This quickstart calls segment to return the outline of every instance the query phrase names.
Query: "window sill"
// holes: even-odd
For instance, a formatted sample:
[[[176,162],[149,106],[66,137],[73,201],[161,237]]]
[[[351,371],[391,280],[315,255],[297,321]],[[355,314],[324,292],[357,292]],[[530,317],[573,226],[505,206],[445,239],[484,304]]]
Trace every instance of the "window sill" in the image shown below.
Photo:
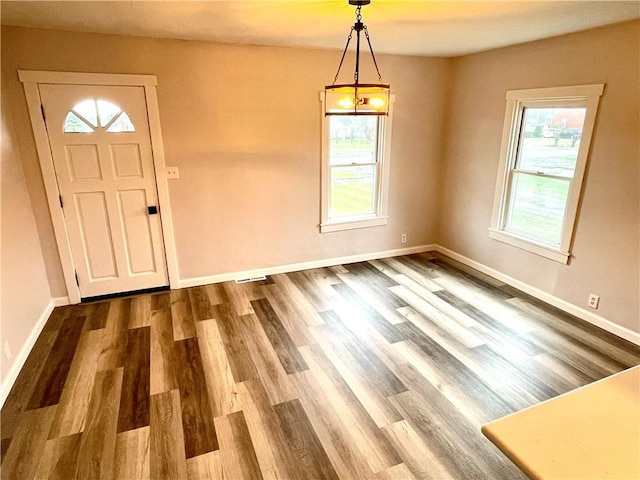
[[[388,221],[388,217],[373,217],[375,218],[370,218],[355,220],[334,221],[320,224],[320,233],[326,233],[347,230],[374,227],[387,225]]]
[[[568,264],[570,253],[561,251],[545,245],[539,244],[529,240],[501,231],[494,229],[489,229],[489,237],[493,239],[530,252],[535,254],[555,261],[564,264]]]

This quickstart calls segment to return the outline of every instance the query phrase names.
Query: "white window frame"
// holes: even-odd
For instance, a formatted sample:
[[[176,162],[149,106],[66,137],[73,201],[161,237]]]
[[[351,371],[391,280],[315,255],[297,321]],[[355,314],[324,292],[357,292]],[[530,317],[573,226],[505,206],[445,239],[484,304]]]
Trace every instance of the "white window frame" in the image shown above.
[[[391,143],[394,95],[390,95],[388,116],[376,116],[380,120],[378,128],[377,168],[375,199],[375,210],[372,214],[343,217],[336,219],[330,219],[331,168],[329,162],[329,117],[324,115],[324,92],[321,92],[320,97],[323,115],[322,122],[322,157],[321,180],[321,213],[320,232],[325,233],[353,229],[381,226],[388,225],[388,202],[389,176],[391,160]]]
[[[499,163],[491,224],[488,235],[494,239],[561,263],[567,264],[571,255],[571,249],[575,224],[597,111],[600,97],[604,90],[604,84],[544,88],[508,91],[506,95],[506,107]],[[524,132],[523,117],[525,107],[533,108],[548,107],[585,107],[586,111],[573,178],[570,181],[560,243],[557,248],[505,230],[510,202],[511,184],[516,165],[520,135]]]

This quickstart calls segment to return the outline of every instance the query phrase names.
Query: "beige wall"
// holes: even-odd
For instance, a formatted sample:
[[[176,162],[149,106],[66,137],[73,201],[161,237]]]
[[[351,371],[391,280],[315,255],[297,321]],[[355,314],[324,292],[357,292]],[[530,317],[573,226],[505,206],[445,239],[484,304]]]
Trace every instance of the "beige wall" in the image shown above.
[[[459,58],[454,62],[453,94],[448,108],[446,152],[443,168],[439,243],[452,250],[578,306],[585,307],[590,292],[601,296],[598,314],[624,327],[640,332],[639,268],[640,226],[639,196],[640,186],[639,88],[640,22],[633,22]],[[601,99],[575,235],[571,265],[563,265],[491,239],[487,231],[490,224],[505,106],[505,91],[513,89],[599,83],[606,83],[605,92]]]
[[[51,290],[54,297],[66,296],[21,85],[17,78],[16,69],[156,74],[167,164],[180,167],[181,178],[169,182],[181,279],[386,250],[434,242],[583,308],[590,291],[602,296],[598,314],[626,328],[639,331],[639,280],[638,21],[451,60],[380,56],[380,68],[396,93],[390,199],[390,224],[384,227],[319,235],[320,133],[319,90],[332,78],[340,53],[334,51],[257,47],[73,33],[6,27],[2,28],[2,93],[8,97]],[[506,93],[510,89],[605,82],[607,83],[599,112],[570,265],[562,265],[488,238]],[[400,245],[400,234],[406,232],[410,243]]]
[[[36,324],[49,305],[51,298],[42,255],[20,159],[20,155],[15,143],[13,131],[4,96],[2,98],[1,119],[0,123],[1,133],[1,187],[1,247],[0,324],[2,343],[1,380],[0,384],[4,385],[8,373]],[[4,355],[5,341],[9,346],[14,358],[7,361]]]
[[[23,93],[15,70],[20,69],[120,73],[157,74],[159,104],[167,165],[180,167],[180,178],[169,183],[181,279],[421,245],[435,242],[437,211],[436,191],[442,144],[446,87],[449,83],[451,60],[390,56],[379,56],[378,61],[385,80],[391,83],[396,94],[388,226],[342,232],[319,234],[321,113],[318,93],[331,81],[341,55],[339,51],[242,46],[2,27],[2,91],[7,93],[19,132],[18,137],[53,296],[66,296]],[[401,233],[408,233],[408,244],[400,244]]]

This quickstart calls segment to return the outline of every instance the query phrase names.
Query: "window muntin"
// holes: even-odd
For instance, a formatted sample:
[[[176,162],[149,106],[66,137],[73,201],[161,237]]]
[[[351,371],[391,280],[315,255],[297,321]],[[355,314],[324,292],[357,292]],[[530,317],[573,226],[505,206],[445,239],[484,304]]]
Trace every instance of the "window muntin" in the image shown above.
[[[78,103],[69,111],[64,120],[63,129],[64,133],[90,133],[94,132],[99,128],[105,128],[108,133],[135,132],[135,127],[127,113],[122,111],[118,106],[110,102],[100,99],[89,99]]]
[[[508,92],[501,159],[490,237],[565,263],[568,259],[574,225],[598,101],[604,85],[565,87]]]
[[[98,109],[100,122],[100,127],[106,127],[109,123],[117,114],[121,112],[120,108],[112,103],[100,99],[96,101]]]
[[[352,115],[324,116],[322,123],[322,179],[320,232],[326,232],[386,225],[388,220],[387,213],[387,195],[389,176],[391,130],[393,111],[391,103],[389,116],[358,116]],[[320,99],[324,102],[324,95],[320,94]],[[395,97],[391,96],[392,103]]]

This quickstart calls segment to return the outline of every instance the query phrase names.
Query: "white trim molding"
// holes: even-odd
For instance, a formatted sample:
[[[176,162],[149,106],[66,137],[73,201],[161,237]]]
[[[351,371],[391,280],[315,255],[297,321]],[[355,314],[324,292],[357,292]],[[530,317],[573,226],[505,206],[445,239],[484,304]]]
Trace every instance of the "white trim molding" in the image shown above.
[[[0,387],[0,408],[3,406],[23,367],[26,361],[42,331],[48,319],[56,305],[56,301],[52,299],[47,305],[36,322],[29,335],[16,356],[9,370]]]
[[[153,75],[125,74],[85,73],[45,71],[40,71],[18,70],[19,80],[23,83],[39,83],[60,84],[81,85],[85,84],[92,85],[131,86],[158,86],[157,77]]]
[[[59,297],[53,298],[53,302],[55,307],[71,305],[71,302],[68,296],[64,296],[66,297]]]
[[[316,268],[321,268],[351,263],[360,262],[391,257],[425,252],[438,249],[436,245],[423,245],[414,247],[362,254],[324,259],[285,265],[275,266],[252,270],[231,272],[201,277],[188,278],[180,280],[179,287],[184,288],[191,287],[255,277],[285,273]]]
[[[346,220],[324,224],[320,224],[320,232],[323,233],[341,231],[349,229],[356,229],[388,225],[389,216],[377,216],[370,218],[362,219]]]
[[[545,245],[537,243],[531,240],[524,240],[519,236],[511,234],[510,232],[497,230],[493,228],[489,228],[489,234],[490,238],[494,239],[521,249],[530,251],[532,253],[566,264],[570,256],[568,252],[557,251]]]
[[[434,250],[472,268],[503,282],[528,294],[563,311],[581,319],[606,331],[635,344],[640,346],[640,333],[621,326],[603,317],[594,314],[584,309],[546,292],[498,271],[485,265],[439,245],[436,245]]]
[[[76,282],[74,264],[69,240],[63,214],[59,206],[59,191],[45,123],[41,113],[41,100],[38,84],[45,84],[139,86],[144,88],[147,107],[151,144],[158,197],[161,213],[160,218],[164,240],[166,264],[170,288],[178,288],[178,265],[170,203],[165,161],[156,90],[157,80],[156,75],[113,74],[37,71],[18,70],[19,78],[23,84],[31,123],[33,131],[56,241],[58,248],[67,293],[66,304],[75,304],[81,301],[80,291]]]

